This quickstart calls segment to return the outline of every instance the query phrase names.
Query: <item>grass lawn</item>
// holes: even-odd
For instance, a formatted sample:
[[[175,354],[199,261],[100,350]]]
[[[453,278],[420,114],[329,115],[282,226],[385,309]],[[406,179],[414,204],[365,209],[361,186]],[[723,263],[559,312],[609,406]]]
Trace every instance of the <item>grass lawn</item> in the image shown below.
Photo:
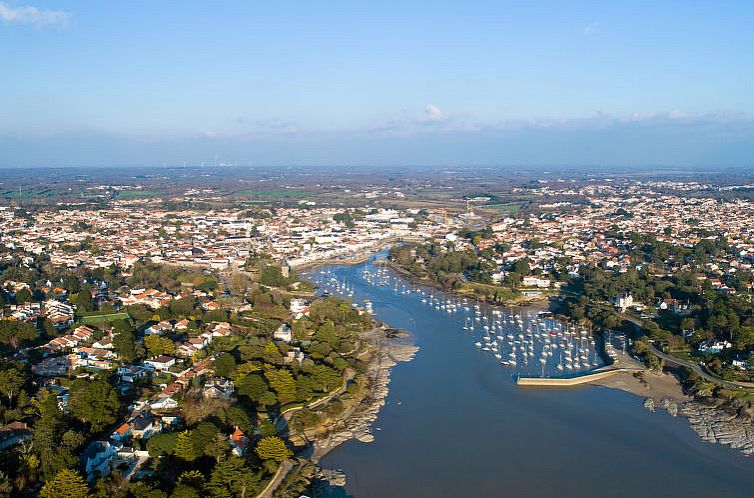
[[[125,311],[120,313],[116,313],[99,315],[92,315],[84,316],[79,319],[79,323],[86,324],[93,324],[106,322],[108,323],[113,322],[119,320],[127,320],[131,317]]]

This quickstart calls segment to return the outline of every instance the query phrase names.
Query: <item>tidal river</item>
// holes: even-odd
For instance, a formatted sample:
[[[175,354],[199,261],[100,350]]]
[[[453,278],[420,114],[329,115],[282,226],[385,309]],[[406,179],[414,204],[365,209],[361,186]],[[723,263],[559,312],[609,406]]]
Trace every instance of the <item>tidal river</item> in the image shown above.
[[[374,261],[354,266],[329,266],[308,271],[307,276],[320,284],[320,291],[347,297],[362,306],[368,299],[378,320],[411,333],[419,351],[413,361],[394,366],[389,396],[374,425],[374,442],[349,441],[331,452],[320,463],[322,467],[343,470],[347,477],[345,491],[335,491],[329,496],[382,497],[456,497],[509,496],[614,497],[618,496],[749,497],[754,493],[754,460],[726,447],[701,441],[684,419],[672,417],[664,411],[648,412],[642,405],[643,399],[621,391],[592,386],[564,389],[518,388],[514,376],[545,371],[545,375],[567,374],[599,364],[589,340],[555,323],[538,320],[534,310],[495,310],[483,305],[479,310],[437,290],[419,289],[389,271],[379,271]],[[515,332],[519,318],[524,325],[537,321],[525,338]],[[496,334],[500,340],[491,350],[483,337]]]

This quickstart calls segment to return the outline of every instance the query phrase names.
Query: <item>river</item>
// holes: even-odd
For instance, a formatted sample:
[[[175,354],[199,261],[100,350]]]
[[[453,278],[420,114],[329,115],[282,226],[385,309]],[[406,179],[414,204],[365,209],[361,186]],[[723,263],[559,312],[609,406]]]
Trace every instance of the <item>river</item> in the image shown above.
[[[659,496],[750,497],[754,488],[754,461],[727,447],[702,441],[682,418],[674,418],[661,409],[652,414],[642,406],[643,399],[621,391],[593,386],[564,389],[517,388],[514,377],[523,366],[507,366],[474,344],[483,332],[464,330],[469,320],[421,302],[428,297],[417,292],[403,293],[402,289],[416,288],[391,273],[390,285],[369,284],[364,272],[376,273],[374,258],[367,263],[353,266],[329,266],[308,271],[306,276],[323,284],[334,279],[357,304],[370,299],[377,319],[409,332],[420,349],[413,361],[394,366],[388,399],[374,426],[374,443],[347,442],[334,450],[320,462],[321,467],[345,471],[347,478],[345,490],[336,490],[327,496],[384,497],[546,496],[611,497]],[[433,290],[434,297],[445,300],[451,297]]]

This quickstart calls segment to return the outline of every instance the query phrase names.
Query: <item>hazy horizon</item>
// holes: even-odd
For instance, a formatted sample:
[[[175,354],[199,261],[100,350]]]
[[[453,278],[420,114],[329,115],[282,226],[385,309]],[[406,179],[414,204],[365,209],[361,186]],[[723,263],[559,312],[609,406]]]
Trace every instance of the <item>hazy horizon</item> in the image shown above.
[[[754,166],[754,65],[752,61],[754,3],[742,1],[690,5],[680,1],[618,5],[595,1],[541,3],[536,5],[492,1],[355,4],[348,2],[270,4],[251,2],[130,2],[123,4],[83,1],[0,0],[0,39],[5,63],[0,108],[0,166],[115,166],[249,162],[272,165],[518,165],[665,166],[696,167]]]

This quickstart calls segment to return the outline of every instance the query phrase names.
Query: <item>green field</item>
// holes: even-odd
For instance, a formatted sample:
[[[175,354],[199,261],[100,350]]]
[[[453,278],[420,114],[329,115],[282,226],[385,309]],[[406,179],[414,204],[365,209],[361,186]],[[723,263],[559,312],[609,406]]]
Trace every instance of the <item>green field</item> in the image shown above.
[[[131,318],[125,311],[120,313],[116,313],[99,315],[90,315],[79,318],[79,323],[86,324],[93,324],[106,322],[108,323],[113,322],[119,320],[127,320]]]
[[[243,190],[232,193],[234,197],[259,198],[276,199],[293,198],[300,199],[310,197],[312,193],[297,190],[283,189],[275,189],[271,190],[264,190],[260,191],[250,190]]]
[[[121,200],[126,200],[141,199],[159,197],[164,195],[167,193],[165,191],[155,190],[146,190],[120,190],[118,191],[116,199]]]
[[[485,205],[482,207],[493,209],[502,215],[505,214],[514,214],[521,210],[523,205],[519,203],[505,203],[503,204],[493,204]]]

